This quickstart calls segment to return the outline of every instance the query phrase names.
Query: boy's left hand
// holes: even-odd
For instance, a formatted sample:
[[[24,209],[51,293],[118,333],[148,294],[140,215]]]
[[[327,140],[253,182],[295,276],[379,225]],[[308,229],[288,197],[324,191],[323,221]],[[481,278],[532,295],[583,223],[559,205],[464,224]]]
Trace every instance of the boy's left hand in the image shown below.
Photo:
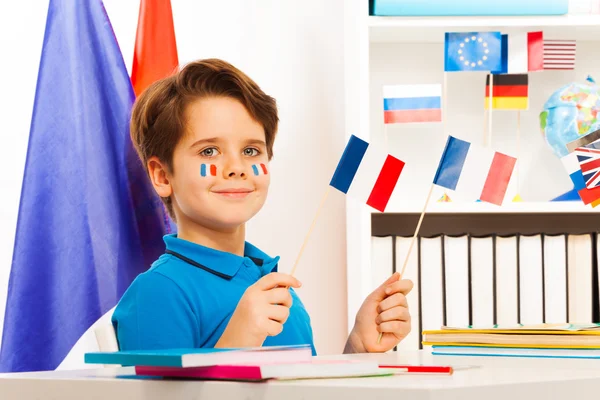
[[[357,314],[354,327],[348,339],[347,352],[386,352],[398,344],[411,331],[411,320],[406,295],[414,288],[411,280],[399,280],[400,274],[396,272],[366,298]],[[381,341],[377,343],[380,332],[384,332]]]

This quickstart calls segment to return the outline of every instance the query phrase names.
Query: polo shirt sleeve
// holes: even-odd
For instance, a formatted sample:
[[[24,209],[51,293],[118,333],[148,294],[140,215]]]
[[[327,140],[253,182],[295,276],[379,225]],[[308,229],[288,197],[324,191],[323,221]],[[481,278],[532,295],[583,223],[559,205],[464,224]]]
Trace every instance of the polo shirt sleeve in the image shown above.
[[[125,293],[114,312],[112,320],[116,332],[120,350],[151,350],[173,348],[193,348],[198,347],[199,328],[197,319],[183,290],[173,281],[168,277],[156,272],[150,272],[139,275]]]

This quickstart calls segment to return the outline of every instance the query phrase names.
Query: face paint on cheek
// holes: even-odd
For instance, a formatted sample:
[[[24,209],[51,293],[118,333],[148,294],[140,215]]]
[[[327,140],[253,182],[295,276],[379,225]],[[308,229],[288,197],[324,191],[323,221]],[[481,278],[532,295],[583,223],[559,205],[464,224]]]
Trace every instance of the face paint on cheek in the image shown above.
[[[201,164],[200,171],[200,175],[203,177],[212,176],[216,176],[216,165],[212,164]]]
[[[266,165],[261,163],[262,164],[256,164],[252,165],[253,172],[255,176],[262,175],[267,175],[268,173],[268,171]]]

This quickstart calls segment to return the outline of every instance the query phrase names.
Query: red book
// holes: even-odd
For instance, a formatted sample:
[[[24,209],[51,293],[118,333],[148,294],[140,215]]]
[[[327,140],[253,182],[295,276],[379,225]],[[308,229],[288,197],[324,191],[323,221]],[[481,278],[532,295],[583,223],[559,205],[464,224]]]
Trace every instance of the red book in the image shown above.
[[[255,365],[221,365],[202,367],[188,367],[184,368],[174,367],[135,366],[136,375],[145,376],[157,376],[171,378],[189,378],[203,380],[261,381],[271,379],[285,380],[296,379],[330,378],[376,376],[391,375],[391,372],[380,369],[376,362],[368,361],[357,361],[335,360],[330,361],[314,360],[309,362],[299,363],[278,363]]]

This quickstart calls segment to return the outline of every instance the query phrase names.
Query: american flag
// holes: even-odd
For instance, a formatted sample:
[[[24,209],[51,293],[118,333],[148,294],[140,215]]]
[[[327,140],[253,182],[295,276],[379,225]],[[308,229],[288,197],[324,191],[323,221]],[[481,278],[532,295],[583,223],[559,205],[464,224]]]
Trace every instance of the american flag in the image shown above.
[[[590,189],[600,186],[600,150],[587,147],[578,147],[575,151],[584,180],[587,188]]]
[[[575,40],[547,40],[545,39],[543,43],[543,70],[572,70],[575,68],[576,42]]]

